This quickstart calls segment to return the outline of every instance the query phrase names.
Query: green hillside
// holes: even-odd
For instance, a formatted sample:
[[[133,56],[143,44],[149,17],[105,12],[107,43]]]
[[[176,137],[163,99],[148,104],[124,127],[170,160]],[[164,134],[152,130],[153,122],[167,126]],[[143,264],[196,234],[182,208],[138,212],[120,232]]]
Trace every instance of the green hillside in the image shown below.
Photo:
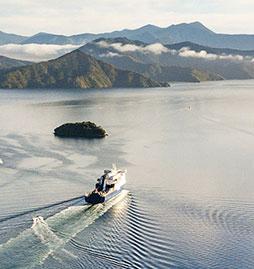
[[[120,52],[109,46],[105,47],[98,45],[102,40],[108,44],[114,44],[120,43],[123,45],[134,45],[137,47],[144,47],[147,45],[139,41],[133,41],[126,38],[109,38],[111,39],[100,38],[81,47],[80,50],[81,50],[95,57],[113,65],[121,69],[129,70],[140,73],[151,78],[162,82],[166,81],[173,82],[175,81],[180,82],[198,82],[212,80],[222,80],[225,78],[223,76],[216,73],[207,71],[193,67],[183,67],[176,65],[170,66],[165,64],[165,65],[160,64],[161,61],[157,59],[159,57],[151,53],[145,53],[145,54],[137,52]],[[117,55],[113,57],[109,57],[110,53]],[[163,54],[163,56],[168,56],[165,54]]]
[[[5,70],[16,67],[25,66],[31,64],[33,63],[31,62],[25,61],[13,59],[8,57],[2,56],[0,56],[0,70]]]
[[[28,66],[15,69],[0,76],[0,87],[3,88],[100,88],[123,87],[159,87],[170,86],[166,83],[161,83],[144,76],[135,72],[122,70],[102,61],[96,59],[79,50],[76,50],[57,59]]]
[[[82,50],[97,58],[112,64],[118,68],[135,71],[146,75],[153,79],[161,81],[184,81],[188,82],[193,81],[194,76],[198,81],[228,79],[254,79],[254,51],[247,51],[207,47],[189,42],[185,42],[172,45],[164,45],[164,50],[159,53],[155,53],[148,49],[150,45],[137,41],[129,41],[125,38],[109,39],[102,38],[87,44],[80,48]],[[176,75],[173,80],[168,68],[162,67],[172,67]],[[159,71],[151,73],[148,69],[152,69]],[[190,68],[193,76],[190,76]],[[180,72],[178,76],[177,70]],[[177,68],[182,67],[187,69]],[[158,45],[157,48],[161,49]]]

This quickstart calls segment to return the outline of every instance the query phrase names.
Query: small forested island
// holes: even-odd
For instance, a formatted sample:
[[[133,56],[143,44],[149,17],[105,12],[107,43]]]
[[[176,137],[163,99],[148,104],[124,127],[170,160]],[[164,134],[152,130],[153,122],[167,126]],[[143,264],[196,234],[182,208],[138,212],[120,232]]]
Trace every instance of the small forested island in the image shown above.
[[[89,121],[85,122],[67,123],[66,123],[58,127],[54,130],[54,135],[61,137],[84,138],[102,138],[108,135],[104,129],[100,126],[98,126],[94,123]]]

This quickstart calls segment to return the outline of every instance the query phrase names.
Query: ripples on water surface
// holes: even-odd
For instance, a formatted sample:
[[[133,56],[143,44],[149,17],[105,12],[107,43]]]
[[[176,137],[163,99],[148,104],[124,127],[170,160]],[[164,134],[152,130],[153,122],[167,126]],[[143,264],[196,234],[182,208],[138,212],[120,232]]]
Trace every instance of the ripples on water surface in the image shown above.
[[[253,182],[254,170],[253,158],[254,142],[254,81],[236,81],[195,84],[177,84],[169,89],[140,89],[69,91],[58,91],[0,90],[0,158],[4,161],[0,168],[0,268],[254,268],[254,213]],[[93,187],[95,180],[114,161],[118,166],[128,169],[126,190],[114,200],[102,205],[90,206],[83,203],[81,196]],[[88,140],[58,139],[52,135],[53,129],[64,122],[91,120],[103,126],[110,135],[104,140]]]

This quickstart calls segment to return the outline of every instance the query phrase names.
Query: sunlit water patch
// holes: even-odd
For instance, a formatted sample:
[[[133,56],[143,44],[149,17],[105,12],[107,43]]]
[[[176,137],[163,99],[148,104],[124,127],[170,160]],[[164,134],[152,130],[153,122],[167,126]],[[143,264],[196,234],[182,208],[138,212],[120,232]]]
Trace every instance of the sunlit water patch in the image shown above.
[[[43,262],[49,255],[53,254],[56,250],[60,249],[62,250],[67,242],[71,240],[76,234],[80,232],[106,212],[113,206],[127,195],[127,191],[123,191],[120,195],[108,203],[95,205],[94,206],[88,205],[80,206],[74,205],[45,220],[40,216],[34,217],[32,227],[25,231],[15,238],[12,238],[7,242],[0,246],[0,252],[1,268],[12,268],[16,267],[23,268],[27,268]],[[68,254],[68,251],[64,250],[65,254]],[[87,249],[92,253],[92,250]],[[18,250],[22,249],[22,251]]]
[[[21,268],[197,268],[254,268],[253,204],[254,174],[253,148],[254,142],[253,81],[226,81],[195,84],[177,84],[165,89],[62,90],[0,90],[0,157],[3,162],[0,167],[0,268],[8,268],[12,265]],[[128,170],[126,188],[130,192],[125,198],[111,206],[103,205],[92,207],[72,205],[79,202],[84,193],[91,190],[104,168],[111,167],[112,162]],[[62,123],[91,120],[104,127],[110,135],[103,140],[61,139],[54,137],[53,130]],[[33,220],[36,215],[43,217]]]

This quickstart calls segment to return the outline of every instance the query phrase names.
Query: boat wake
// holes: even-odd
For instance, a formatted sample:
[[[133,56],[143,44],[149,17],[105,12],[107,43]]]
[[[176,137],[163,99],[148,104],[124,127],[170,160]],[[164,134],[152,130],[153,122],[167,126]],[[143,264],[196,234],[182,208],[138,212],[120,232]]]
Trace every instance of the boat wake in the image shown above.
[[[53,258],[56,251],[62,251],[66,254],[73,256],[73,254],[64,249],[65,245],[71,240],[80,232],[93,223],[97,219],[109,210],[113,206],[127,196],[128,191],[124,190],[118,196],[106,203],[92,206],[87,204],[82,206],[77,205],[68,207],[68,208],[45,220],[40,216],[34,217],[32,227],[31,227],[20,234],[16,237],[1,245],[0,246],[0,252],[1,268],[29,268],[43,263],[46,258],[51,254]]]
[[[82,196],[78,196],[80,197],[77,197],[62,201],[47,205],[39,207],[33,208],[31,208],[27,210],[19,212],[17,212],[14,214],[2,216],[0,214],[0,223],[5,222],[9,220],[19,218],[28,215],[28,216],[34,213],[42,210],[53,209],[55,210],[57,206],[63,206],[67,203],[69,203],[73,202],[77,200],[79,200],[81,201],[75,202],[75,204],[84,205],[81,200],[80,199],[84,197]]]

